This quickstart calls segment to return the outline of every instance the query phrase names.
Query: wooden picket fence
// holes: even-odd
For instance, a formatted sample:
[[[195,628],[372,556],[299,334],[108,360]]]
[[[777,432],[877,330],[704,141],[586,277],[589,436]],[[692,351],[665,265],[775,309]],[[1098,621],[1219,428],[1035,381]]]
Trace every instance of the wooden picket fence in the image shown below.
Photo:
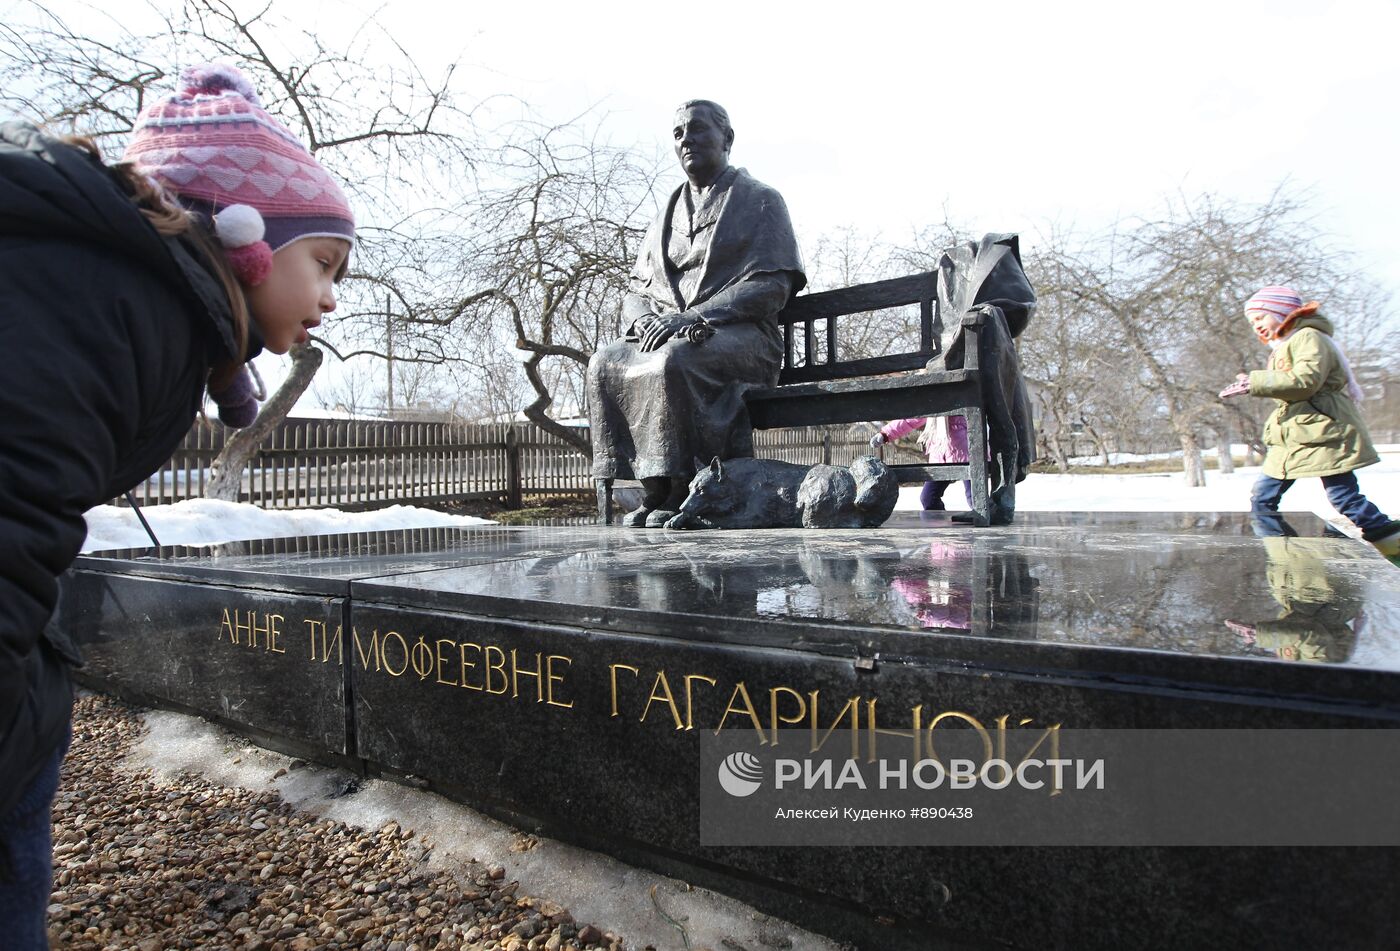
[[[756,457],[777,459],[807,465],[823,464],[847,466],[860,456],[874,454],[867,440],[875,431],[874,426],[852,427],[807,427],[756,431],[754,435]],[[922,459],[912,437],[901,445],[887,445],[882,456],[887,462],[916,463]]]
[[[283,421],[265,440],[243,474],[240,500],[271,509],[334,507],[347,510],[375,508],[398,503],[416,504],[488,499],[519,508],[526,496],[592,493],[590,460],[559,438],[528,422],[483,424],[332,420],[291,418]],[[222,449],[229,430],[201,418],[166,464],[133,492],[139,505],[160,505],[203,496],[211,464]],[[756,455],[806,464],[821,463],[847,464],[867,450],[868,431],[810,427],[755,432]],[[588,428],[578,430],[587,439]]]

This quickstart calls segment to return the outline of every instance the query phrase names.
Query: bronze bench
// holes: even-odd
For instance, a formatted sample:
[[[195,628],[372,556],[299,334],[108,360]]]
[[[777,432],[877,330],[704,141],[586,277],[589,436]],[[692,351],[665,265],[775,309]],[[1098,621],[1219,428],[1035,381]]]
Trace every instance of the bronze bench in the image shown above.
[[[904,464],[890,466],[902,484],[917,484],[929,479],[950,481],[971,480],[974,525],[990,524],[986,436],[978,361],[978,337],[985,315],[975,310],[962,319],[961,333],[946,352],[939,352],[937,271],[928,272],[796,297],[775,319],[783,327],[784,355],[778,386],[746,393],[746,401],[754,429],[763,429],[879,421],[920,416],[963,415],[967,422],[969,463],[934,465]],[[841,361],[837,341],[838,318],[919,304],[919,346],[915,351]],[[606,525],[612,523],[611,479],[597,479],[599,516]]]

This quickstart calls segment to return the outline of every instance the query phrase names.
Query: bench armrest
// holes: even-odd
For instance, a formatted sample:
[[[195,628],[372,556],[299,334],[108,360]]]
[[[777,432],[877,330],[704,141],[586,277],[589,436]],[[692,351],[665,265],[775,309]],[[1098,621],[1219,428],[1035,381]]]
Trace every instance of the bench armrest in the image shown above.
[[[979,308],[965,314],[961,319],[959,325],[963,337],[964,353],[962,369],[973,372],[979,370],[979,332],[985,324],[986,316],[985,312]],[[925,365],[927,370],[940,370],[944,368],[942,354],[936,356]]]

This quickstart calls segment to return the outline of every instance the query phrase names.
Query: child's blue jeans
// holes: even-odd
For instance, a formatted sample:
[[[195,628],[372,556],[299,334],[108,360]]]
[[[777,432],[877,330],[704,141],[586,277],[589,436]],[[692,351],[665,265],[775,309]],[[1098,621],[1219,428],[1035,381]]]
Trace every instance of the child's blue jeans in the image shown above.
[[[1360,493],[1357,479],[1353,473],[1321,477],[1329,503],[1340,513],[1360,529],[1366,537],[1390,524],[1390,519]],[[1293,485],[1295,480],[1275,478],[1262,474],[1253,487],[1251,503],[1253,512],[1276,512],[1283,494]]]
[[[0,944],[14,951],[48,951],[47,913],[52,885],[52,854],[51,813],[59,779],[60,765],[68,747],[66,739],[53,753],[49,761],[24,792],[18,804],[8,815],[0,816],[0,848],[7,852],[0,859]]]

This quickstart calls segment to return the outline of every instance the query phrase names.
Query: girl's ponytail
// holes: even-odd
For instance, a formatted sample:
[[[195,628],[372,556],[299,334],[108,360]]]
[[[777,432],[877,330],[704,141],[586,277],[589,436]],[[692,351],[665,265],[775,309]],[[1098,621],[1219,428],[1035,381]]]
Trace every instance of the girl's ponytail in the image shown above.
[[[172,201],[154,180],[140,172],[128,161],[109,166],[119,184],[158,233],[166,237],[183,237],[199,251],[222,286],[228,299],[233,322],[234,339],[238,353],[230,359],[216,363],[211,369],[208,380],[208,389],[215,392],[227,389],[241,370],[247,349],[250,314],[245,293],[235,274],[224,249],[198,218]],[[66,136],[64,141],[91,154],[101,161],[100,148],[90,137]]]

